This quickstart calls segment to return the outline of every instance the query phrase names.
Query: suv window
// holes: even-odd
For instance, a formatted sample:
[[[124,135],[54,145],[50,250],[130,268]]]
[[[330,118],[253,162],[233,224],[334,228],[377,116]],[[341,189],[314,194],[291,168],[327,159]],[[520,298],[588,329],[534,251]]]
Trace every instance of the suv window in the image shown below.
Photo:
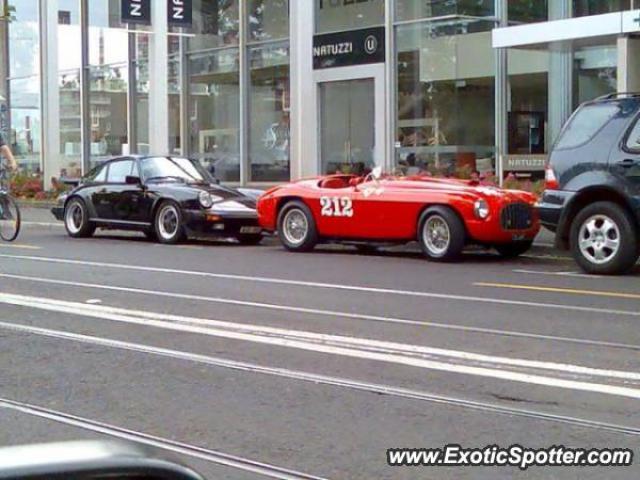
[[[627,140],[626,145],[627,149],[637,152],[640,151],[640,118],[636,123],[629,136]]]
[[[619,112],[619,105],[614,103],[602,103],[596,104],[588,105],[579,110],[567,126],[557,144],[556,149],[568,149],[575,148],[588,142]]]
[[[132,169],[134,163],[130,160],[125,160],[121,161],[114,162],[109,165],[108,178],[108,183],[126,183],[126,176],[130,176]]]

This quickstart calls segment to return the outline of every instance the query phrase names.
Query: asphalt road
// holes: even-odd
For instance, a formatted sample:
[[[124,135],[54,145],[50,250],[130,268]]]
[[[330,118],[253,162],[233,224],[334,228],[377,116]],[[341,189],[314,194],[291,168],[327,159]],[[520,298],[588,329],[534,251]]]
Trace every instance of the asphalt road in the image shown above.
[[[270,240],[258,248],[220,242],[194,242],[177,246],[159,246],[136,234],[99,233],[94,239],[72,240],[42,212],[33,211],[17,244],[0,244],[0,446],[46,441],[116,437],[155,444],[212,479],[303,478],[358,479],[639,478],[638,457],[633,467],[599,468],[532,468],[524,472],[508,467],[389,467],[386,462],[389,447],[439,448],[451,443],[469,447],[522,445],[526,447],[629,448],[640,453],[640,269],[632,276],[611,278],[582,276],[565,253],[552,250],[544,238],[525,258],[507,262],[488,252],[470,251],[460,264],[446,265],[425,262],[414,248],[388,249],[366,256],[346,247],[321,247],[309,254],[290,254]]]

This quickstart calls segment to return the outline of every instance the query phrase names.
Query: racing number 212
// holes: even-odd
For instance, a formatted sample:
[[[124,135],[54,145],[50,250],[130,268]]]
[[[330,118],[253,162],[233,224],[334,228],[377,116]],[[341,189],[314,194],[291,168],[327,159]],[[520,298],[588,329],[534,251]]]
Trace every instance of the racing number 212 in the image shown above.
[[[354,213],[352,201],[349,197],[321,197],[320,201],[322,209],[321,214],[322,216],[335,217],[353,217]]]

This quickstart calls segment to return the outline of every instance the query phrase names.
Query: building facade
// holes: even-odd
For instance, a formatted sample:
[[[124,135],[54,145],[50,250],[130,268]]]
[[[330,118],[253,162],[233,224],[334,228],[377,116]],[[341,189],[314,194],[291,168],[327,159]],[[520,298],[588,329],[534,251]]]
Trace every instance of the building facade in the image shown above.
[[[0,0],[4,16],[0,23],[0,124],[24,169],[42,172],[47,186],[55,179],[80,176],[109,157],[137,153],[172,154],[197,157],[224,182],[265,186],[295,178],[329,172],[359,172],[377,165],[408,173],[424,171],[463,175],[471,170],[524,173],[539,172],[564,121],[581,102],[618,91],[640,90],[640,2],[636,0],[84,0]]]

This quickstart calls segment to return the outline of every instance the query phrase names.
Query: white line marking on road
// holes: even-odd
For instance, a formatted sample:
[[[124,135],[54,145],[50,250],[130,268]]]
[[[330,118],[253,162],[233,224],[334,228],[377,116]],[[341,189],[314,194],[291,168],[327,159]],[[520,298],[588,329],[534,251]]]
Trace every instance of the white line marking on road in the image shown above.
[[[24,244],[10,243],[4,242],[0,242],[0,248],[14,249],[33,250],[40,250],[43,248],[42,247]]]
[[[551,276],[559,276],[572,277],[592,279],[601,279],[606,277],[598,275],[583,274],[578,272],[570,271],[562,271],[558,272],[542,271],[522,269],[514,269],[513,272],[516,273],[529,274],[533,274]]]
[[[494,304],[577,311],[610,315],[640,316],[640,312],[634,311],[577,306],[573,305],[544,303],[494,298],[435,293],[431,292],[410,291],[375,287],[333,284],[318,282],[311,282],[263,277],[256,277],[174,269],[86,261],[35,256],[15,255],[0,254],[0,258],[5,258],[52,263],[99,267],[141,271],[159,273],[163,273],[252,282],[338,290],[391,295],[410,296],[420,298],[428,298]]]
[[[397,364],[433,370],[499,379],[509,381],[598,393],[640,399],[640,389],[557,378],[500,369],[504,367],[516,367],[552,371],[556,374],[598,376],[619,380],[636,381],[640,379],[640,373],[597,369],[586,367],[492,356],[460,351],[455,351],[352,337],[347,337],[212,320],[192,318],[172,316],[41,298],[0,293],[0,303],[24,306],[32,308],[172,330],[314,352]],[[444,360],[465,361],[470,365],[430,359],[443,356]],[[184,323],[176,324],[181,317]],[[204,327],[195,325],[209,325]]]
[[[89,299],[85,301],[85,303],[90,304],[101,304],[102,302],[102,300],[98,299]]]
[[[455,406],[499,414],[504,414],[564,423],[578,426],[640,436],[640,429],[598,422],[590,420],[501,406],[496,404],[466,400],[454,397],[436,395],[421,391],[372,383],[281,368],[277,368],[207,356],[193,353],[92,336],[17,324],[0,322],[0,328],[13,331],[47,337],[154,355],[240,371],[280,377],[319,384],[328,385],[393,396]]]
[[[333,317],[338,317],[394,324],[409,325],[500,336],[555,341],[576,344],[602,347],[635,350],[640,350],[640,345],[627,344],[594,340],[555,336],[469,326],[440,323],[354,313],[280,305],[223,298],[133,288],[101,284],[94,284],[8,274],[0,274],[0,278],[7,278],[32,282],[53,284],[101,290],[122,292],[132,294],[145,295],[233,305],[253,308],[257,308]],[[624,312],[633,316],[640,316],[639,312]]]
[[[22,221],[20,225],[33,226],[53,227],[57,227],[64,228],[64,224],[62,223],[46,222],[26,221]]]
[[[125,428],[112,425],[94,420],[8,399],[0,398],[0,407],[86,430],[150,446],[236,469],[271,478],[286,480],[325,480],[320,477],[313,476],[264,463],[172,440]]]

